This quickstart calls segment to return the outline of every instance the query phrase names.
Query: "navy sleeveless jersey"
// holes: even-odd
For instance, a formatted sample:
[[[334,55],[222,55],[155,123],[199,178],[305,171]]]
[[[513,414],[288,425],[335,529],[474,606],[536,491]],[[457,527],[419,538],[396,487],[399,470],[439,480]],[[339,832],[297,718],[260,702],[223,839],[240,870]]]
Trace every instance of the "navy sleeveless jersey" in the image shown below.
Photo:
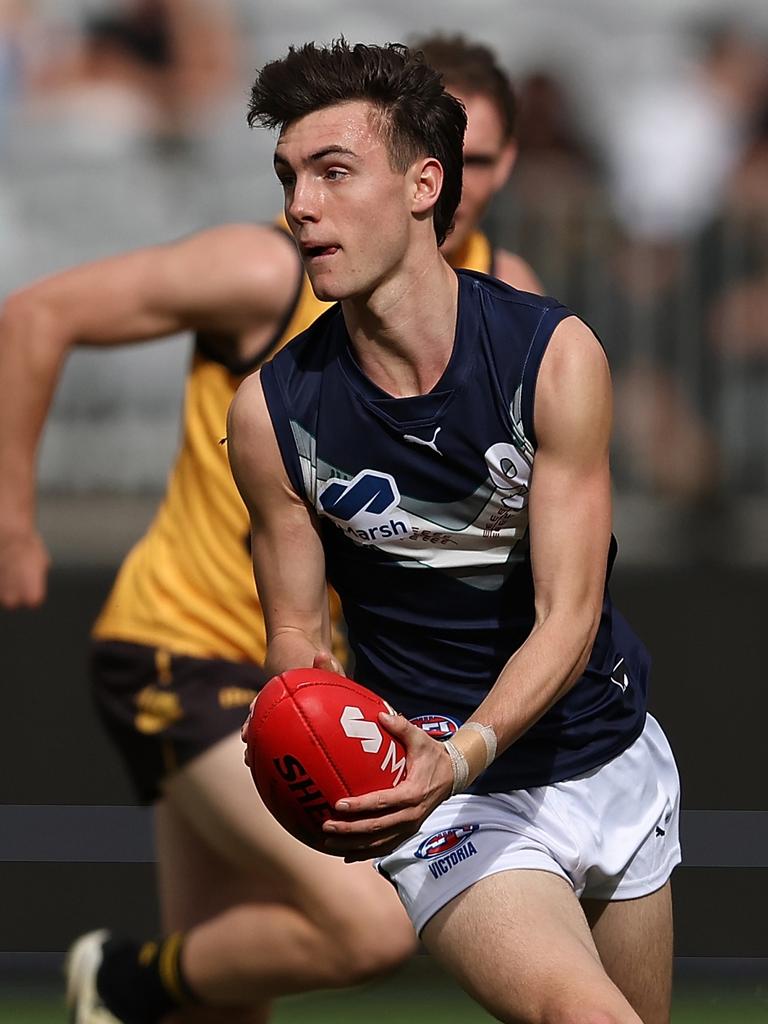
[[[553,330],[571,312],[553,300],[520,292],[485,275],[459,270],[459,303],[454,348],[443,376],[428,394],[395,399],[369,381],[355,361],[340,307],[330,309],[261,370],[263,391],[291,484],[319,516],[328,577],[340,595],[355,659],[355,677],[432,735],[446,739],[476,709],[512,653],[523,643],[534,625],[534,596],[528,539],[528,491],[534,454],[533,405],[538,368]],[[475,782],[474,792],[489,792],[547,784],[587,772],[619,754],[641,733],[644,723],[649,657],[644,647],[613,606],[606,590],[600,625],[588,667],[576,684]]]

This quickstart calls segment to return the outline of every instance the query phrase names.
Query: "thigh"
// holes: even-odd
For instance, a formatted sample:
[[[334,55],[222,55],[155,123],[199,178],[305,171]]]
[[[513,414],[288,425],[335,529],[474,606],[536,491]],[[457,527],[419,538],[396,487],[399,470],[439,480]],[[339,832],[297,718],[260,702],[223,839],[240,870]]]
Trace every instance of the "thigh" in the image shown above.
[[[512,870],[484,878],[452,900],[426,926],[422,934],[427,949],[448,968],[473,997],[501,1022],[541,1024],[567,1020],[610,1020],[616,1024],[639,1024],[638,1018],[604,970],[583,913],[570,885],[559,876],[544,871]]]
[[[584,900],[582,904],[597,948],[607,973],[624,994],[645,1024],[668,1024],[670,1018],[673,953],[673,933],[670,882],[653,893],[639,898],[613,901]]]
[[[402,929],[406,917],[393,888],[375,872],[370,863],[347,864],[340,858],[319,853],[296,840],[280,826],[263,804],[243,762],[243,746],[238,733],[220,742],[166,780],[164,787],[165,801],[217,858],[222,867],[230,876],[240,874],[252,886],[250,899],[281,902],[294,906],[327,929],[346,926],[351,919],[358,921],[367,914],[376,927]]]

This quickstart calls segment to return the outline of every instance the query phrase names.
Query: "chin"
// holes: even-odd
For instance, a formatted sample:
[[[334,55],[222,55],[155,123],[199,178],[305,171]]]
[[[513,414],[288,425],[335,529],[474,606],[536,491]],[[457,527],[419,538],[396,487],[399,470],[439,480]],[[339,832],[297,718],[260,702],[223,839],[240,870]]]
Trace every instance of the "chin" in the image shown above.
[[[337,302],[347,297],[347,291],[334,282],[319,280],[314,282],[310,277],[310,281],[315,296],[319,301],[326,302]]]
[[[354,287],[351,282],[345,282],[337,275],[320,273],[313,276],[309,271],[308,276],[314,293],[317,299],[324,302],[339,302],[360,295],[363,290],[359,287]]]

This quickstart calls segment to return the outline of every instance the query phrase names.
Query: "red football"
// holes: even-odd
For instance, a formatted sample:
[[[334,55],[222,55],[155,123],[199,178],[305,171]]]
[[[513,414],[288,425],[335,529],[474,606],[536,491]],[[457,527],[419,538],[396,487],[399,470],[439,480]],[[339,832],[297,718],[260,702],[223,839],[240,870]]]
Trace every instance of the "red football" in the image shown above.
[[[252,776],[266,806],[287,831],[309,845],[319,849],[325,837],[321,824],[332,816],[335,803],[346,796],[356,796],[397,785],[405,775],[405,749],[378,723],[378,714],[392,709],[373,692],[345,677],[322,669],[293,669],[274,677],[260,690],[247,724],[246,735]]]

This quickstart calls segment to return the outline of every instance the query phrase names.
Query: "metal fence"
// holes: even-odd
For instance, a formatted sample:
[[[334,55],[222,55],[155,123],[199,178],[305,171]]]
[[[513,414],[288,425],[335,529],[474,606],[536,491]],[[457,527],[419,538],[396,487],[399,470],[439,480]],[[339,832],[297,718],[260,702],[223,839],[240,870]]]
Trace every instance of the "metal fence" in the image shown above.
[[[548,290],[586,319],[599,334],[609,355],[616,388],[614,468],[621,492],[658,494],[673,498],[768,496],[768,209],[725,212],[694,237],[663,245],[632,242],[619,230],[608,205],[598,193],[583,201],[555,196],[547,208],[526,209],[510,190],[495,211],[495,234],[499,241],[523,254],[542,277]]]

